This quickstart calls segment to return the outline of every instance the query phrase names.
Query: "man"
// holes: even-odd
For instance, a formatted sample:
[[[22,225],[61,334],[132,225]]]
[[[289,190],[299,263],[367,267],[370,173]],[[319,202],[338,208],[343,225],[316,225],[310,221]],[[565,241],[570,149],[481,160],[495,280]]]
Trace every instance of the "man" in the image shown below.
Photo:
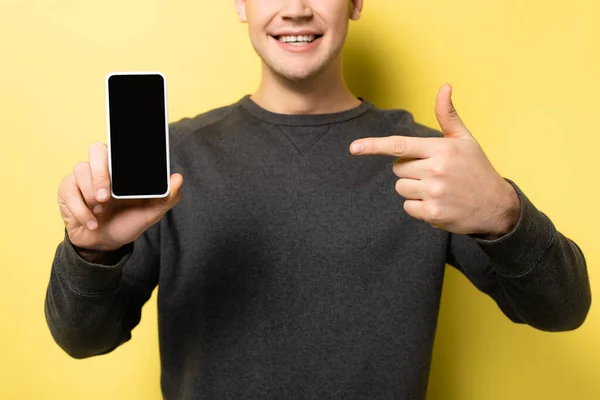
[[[421,399],[425,396],[445,264],[451,264],[465,274],[479,289],[491,296],[510,320],[550,332],[577,329],[587,317],[591,296],[584,257],[577,245],[558,232],[546,215],[539,211],[513,182],[499,176],[452,106],[450,85],[442,85],[434,107],[441,132],[416,123],[407,110],[382,110],[350,93],[341,74],[341,52],[350,19],[359,19],[363,0],[235,0],[239,20],[248,23],[251,42],[264,63],[259,90],[233,104],[171,124],[172,193],[165,199],[125,201],[110,198],[106,145],[95,143],[90,149],[89,162],[80,162],[59,186],[59,205],[65,224],[65,240],[58,245],[46,299],[46,317],[55,340],[70,355],[79,359],[110,352],[129,339],[140,318],[142,307],[158,284],[158,308],[163,396],[169,399],[307,399],[317,398],[356,399]]]

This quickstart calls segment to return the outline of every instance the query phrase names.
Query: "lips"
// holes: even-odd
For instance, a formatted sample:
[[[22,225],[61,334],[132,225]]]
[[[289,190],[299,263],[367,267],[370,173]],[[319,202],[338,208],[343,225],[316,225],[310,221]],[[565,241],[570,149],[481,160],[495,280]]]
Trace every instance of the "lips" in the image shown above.
[[[295,31],[291,30],[287,31],[281,30],[283,31],[278,31],[270,35],[275,39],[281,42],[288,43],[300,43],[305,42],[309,43],[314,41],[322,37],[323,33],[319,31],[315,30],[299,30]]]
[[[307,32],[290,33],[284,32],[286,33],[281,33],[274,35],[270,35],[275,39],[285,43],[300,42],[311,42],[322,37],[323,35],[319,33]]]
[[[269,36],[275,40],[278,45],[283,49],[289,52],[296,53],[301,53],[308,52],[320,43],[323,36],[321,32],[309,30],[304,30],[300,31],[282,31]]]
[[[275,38],[281,42],[288,43],[309,43],[313,42],[316,38],[319,38],[315,35],[310,34],[312,35],[283,35],[275,37]]]

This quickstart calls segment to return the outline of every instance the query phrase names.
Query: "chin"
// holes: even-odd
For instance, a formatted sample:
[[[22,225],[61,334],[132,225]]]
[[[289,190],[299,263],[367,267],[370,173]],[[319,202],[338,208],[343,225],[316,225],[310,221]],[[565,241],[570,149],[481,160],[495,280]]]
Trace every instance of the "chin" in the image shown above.
[[[309,80],[317,75],[317,73],[309,72],[305,72],[301,73],[297,72],[283,72],[285,73],[281,73],[277,74],[279,75],[287,80],[294,82],[300,82]]]
[[[285,79],[293,82],[297,82],[306,81],[311,79],[317,76],[322,72],[322,68],[314,67],[308,67],[300,68],[297,66],[287,66],[283,65],[281,66],[270,66],[269,68],[277,75]]]

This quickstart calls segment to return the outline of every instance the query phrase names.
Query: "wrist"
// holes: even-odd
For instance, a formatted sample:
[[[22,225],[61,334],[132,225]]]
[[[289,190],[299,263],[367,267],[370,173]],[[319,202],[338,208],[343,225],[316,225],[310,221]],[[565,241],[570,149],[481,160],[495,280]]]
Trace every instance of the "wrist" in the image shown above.
[[[502,200],[498,210],[498,217],[494,218],[495,223],[489,232],[479,236],[484,239],[493,240],[498,239],[514,230],[520,218],[520,200],[518,195],[514,188],[510,183],[503,179],[503,194],[497,197]]]
[[[129,252],[129,244],[125,245],[118,249],[114,250],[98,250],[90,249],[79,247],[71,243],[76,253],[83,259],[88,262],[97,264],[108,265],[115,265],[121,260],[123,256]]]

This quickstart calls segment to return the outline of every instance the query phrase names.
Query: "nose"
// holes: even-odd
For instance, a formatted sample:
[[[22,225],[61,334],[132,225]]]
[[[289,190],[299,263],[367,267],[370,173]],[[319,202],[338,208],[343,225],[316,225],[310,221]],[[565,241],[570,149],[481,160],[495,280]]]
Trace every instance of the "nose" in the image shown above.
[[[281,15],[282,19],[295,20],[310,20],[313,16],[313,12],[311,8],[306,5],[306,0],[285,0],[282,8]]]

